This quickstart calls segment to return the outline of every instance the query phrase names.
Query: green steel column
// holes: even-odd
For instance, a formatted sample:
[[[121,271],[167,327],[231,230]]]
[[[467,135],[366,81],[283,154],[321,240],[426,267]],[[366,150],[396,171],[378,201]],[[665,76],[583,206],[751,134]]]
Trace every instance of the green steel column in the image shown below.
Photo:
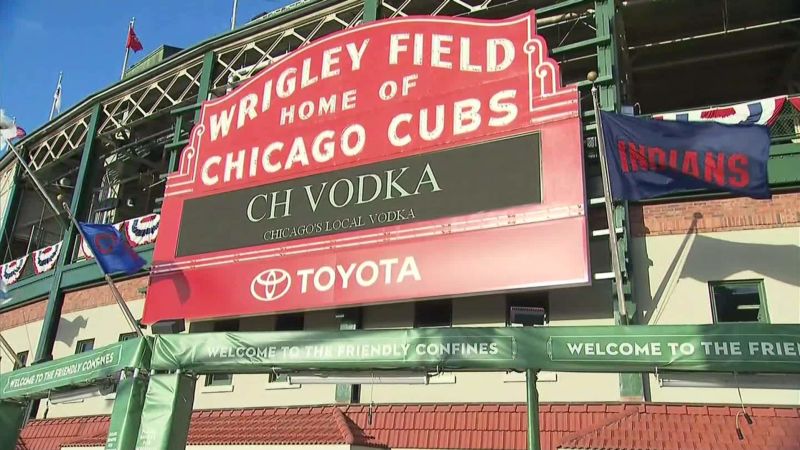
[[[377,20],[378,12],[380,4],[380,0],[364,0],[363,22],[365,22]]]
[[[195,377],[180,373],[151,375],[144,404],[141,414],[141,422],[146,425],[141,427],[137,442],[136,448],[150,450],[178,450],[185,449],[192,413],[196,381]]]
[[[597,63],[600,78],[609,76],[613,77],[613,82],[601,85],[599,95],[600,105],[603,110],[617,110],[620,103],[619,77],[618,42],[614,26],[615,22],[616,6],[614,0],[595,0],[595,13],[597,37],[608,36],[610,39],[598,45]],[[631,324],[636,310],[635,304],[630,301],[631,295],[628,249],[629,235],[626,231],[618,239],[617,251],[619,255],[624,282],[623,290],[629,317],[622,317],[618,309],[615,288],[612,281],[612,294],[615,323],[619,325]],[[643,395],[642,375],[637,373],[620,373],[620,396],[625,399],[641,399]],[[614,214],[614,228],[609,231],[614,233],[617,226],[627,230],[627,204],[615,205]]]
[[[215,56],[213,51],[207,51],[203,58],[203,64],[198,95],[197,102],[198,107],[202,102],[206,101],[211,86],[214,63],[215,63]],[[194,118],[195,122],[200,119],[200,110],[198,109],[195,114]]]
[[[146,379],[141,378],[137,369],[131,376],[119,381],[113,407],[110,426],[105,446],[105,450],[135,450],[141,423],[141,418],[148,384]]]
[[[362,328],[361,312],[361,308],[353,308],[351,309],[341,310],[336,312],[339,323],[339,330],[354,330]],[[335,399],[336,403],[358,403],[360,395],[360,385],[340,384],[336,384]]]
[[[541,450],[540,435],[539,412],[539,402],[537,386],[537,370],[526,370],[527,395],[526,402],[527,409],[528,431],[528,450]]]
[[[56,337],[65,293],[61,290],[61,282],[65,265],[71,262],[73,247],[77,240],[77,232],[71,224],[64,233],[60,255],[53,277],[37,349],[35,363],[51,360],[53,347]],[[87,200],[85,192],[91,192],[90,188],[86,186],[90,179],[89,175],[94,157],[94,144],[100,110],[100,103],[94,106],[89,123],[74,190],[70,208],[73,215],[80,217],[79,213],[83,210]]]
[[[207,98],[211,84],[215,59],[215,55],[213,51],[209,51],[204,54],[201,72],[200,81],[196,103],[197,109],[194,115],[195,123],[200,117],[200,106]],[[183,112],[176,119],[175,130],[172,141],[173,147],[170,151],[167,174],[177,170],[179,161],[178,157],[182,148],[173,146],[181,141],[180,133],[183,125]]]
[[[17,443],[21,432],[26,406],[22,404],[10,402],[0,402],[0,450],[14,450],[18,448]]]
[[[0,226],[2,233],[0,236],[0,252],[1,250],[0,259],[4,259],[7,254],[7,250],[11,242],[11,237],[13,233],[15,214],[18,208],[21,195],[23,189],[18,189],[18,185],[21,181],[20,177],[21,171],[21,167],[19,163],[15,162],[15,166],[9,198],[6,208],[2,215]],[[24,150],[23,155],[24,158]]]

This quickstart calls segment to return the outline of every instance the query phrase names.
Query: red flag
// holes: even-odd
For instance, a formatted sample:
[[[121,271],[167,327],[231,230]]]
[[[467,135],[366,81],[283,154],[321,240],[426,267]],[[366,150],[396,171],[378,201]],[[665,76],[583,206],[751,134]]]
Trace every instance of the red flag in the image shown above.
[[[127,38],[126,44],[126,48],[137,52],[143,49],[143,47],[136,34],[133,28],[133,26],[129,26],[129,32]]]

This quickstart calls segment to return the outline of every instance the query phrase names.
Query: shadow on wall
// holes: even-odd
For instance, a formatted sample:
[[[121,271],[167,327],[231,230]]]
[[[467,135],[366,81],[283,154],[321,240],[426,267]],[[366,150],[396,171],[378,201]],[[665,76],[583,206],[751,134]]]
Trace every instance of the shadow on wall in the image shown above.
[[[79,334],[81,329],[83,329],[87,326],[88,322],[87,318],[81,315],[79,315],[70,321],[62,317],[59,322],[58,331],[58,338],[57,340],[66,344],[71,347],[75,345],[75,340]]]
[[[650,269],[654,262],[649,258],[646,239],[638,239],[637,259],[648,263],[646,268],[641,265],[636,267],[636,289],[639,290],[640,311],[647,311],[655,316],[641,318],[643,323],[658,324],[658,316],[669,300],[679,280],[689,278],[703,283],[725,279],[740,272],[749,271],[800,288],[800,251],[797,245],[787,245],[759,243],[734,242],[697,233],[697,221],[703,217],[701,213],[696,212],[693,220],[655,292],[650,291]]]

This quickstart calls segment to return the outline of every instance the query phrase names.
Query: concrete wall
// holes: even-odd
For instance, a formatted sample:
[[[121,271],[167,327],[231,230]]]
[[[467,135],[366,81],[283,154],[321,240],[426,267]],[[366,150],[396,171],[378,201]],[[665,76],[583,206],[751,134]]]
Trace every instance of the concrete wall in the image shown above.
[[[635,269],[634,278],[635,294],[640,310],[642,322],[653,325],[676,324],[712,324],[713,318],[708,282],[732,280],[763,280],[770,323],[800,323],[800,227],[780,228],[740,230],[736,231],[690,233],[650,236],[633,239],[631,248]],[[651,376],[652,400],[662,402],[688,402],[735,403],[739,401],[737,390],[728,388],[694,388],[660,387],[655,376]],[[762,389],[741,389],[745,403],[772,404],[800,404],[800,390]]]

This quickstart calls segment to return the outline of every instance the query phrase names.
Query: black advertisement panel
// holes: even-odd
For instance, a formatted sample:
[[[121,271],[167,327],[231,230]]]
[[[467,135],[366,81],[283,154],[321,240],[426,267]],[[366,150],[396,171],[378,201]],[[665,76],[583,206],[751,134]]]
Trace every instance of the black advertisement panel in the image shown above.
[[[176,256],[184,256],[333,234],[471,214],[541,202],[539,135],[535,133],[460,148],[406,157],[200,198],[187,200],[183,208]]]

